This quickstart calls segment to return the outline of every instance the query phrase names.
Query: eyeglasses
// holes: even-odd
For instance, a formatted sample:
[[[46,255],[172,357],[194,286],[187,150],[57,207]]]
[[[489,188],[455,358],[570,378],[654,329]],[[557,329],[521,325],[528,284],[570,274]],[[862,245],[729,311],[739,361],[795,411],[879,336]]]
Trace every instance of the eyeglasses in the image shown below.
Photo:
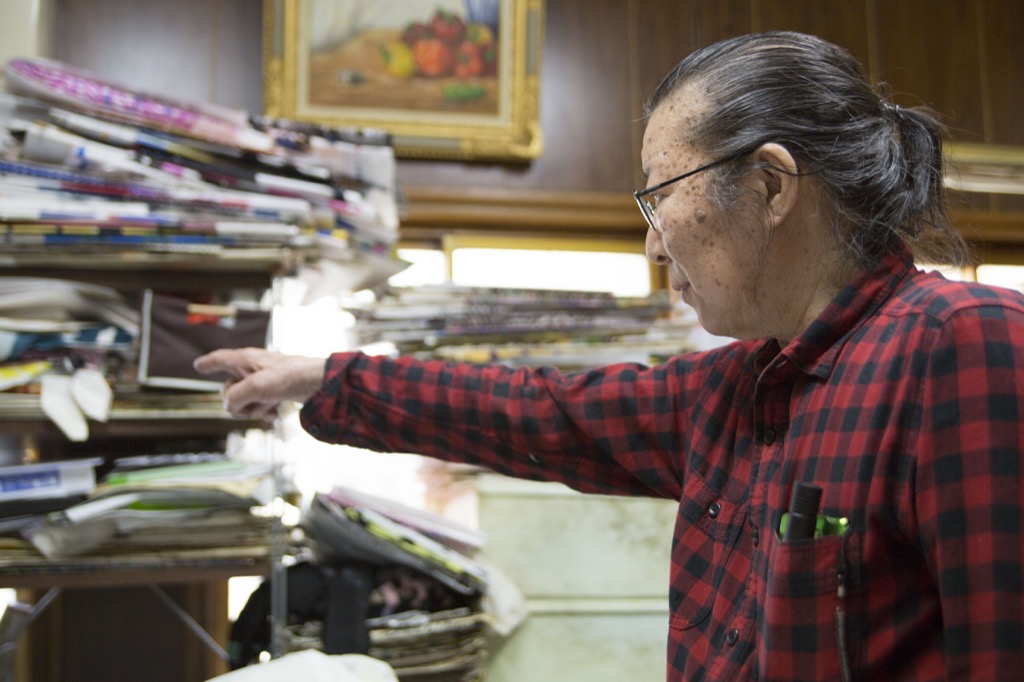
[[[656,232],[660,232],[659,223],[657,216],[658,198],[655,193],[667,186],[717,166],[737,159],[749,152],[745,151],[720,159],[716,160],[692,170],[640,191],[633,191],[634,197],[650,228]],[[646,198],[653,195],[653,200]]]

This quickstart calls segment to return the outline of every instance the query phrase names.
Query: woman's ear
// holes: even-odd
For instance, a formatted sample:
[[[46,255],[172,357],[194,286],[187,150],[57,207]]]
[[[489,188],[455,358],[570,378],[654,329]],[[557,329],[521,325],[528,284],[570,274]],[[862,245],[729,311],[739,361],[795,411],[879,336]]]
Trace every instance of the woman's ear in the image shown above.
[[[798,169],[795,159],[784,146],[776,143],[766,143],[757,148],[748,159],[755,165],[755,169],[749,176],[768,216],[773,227],[784,221],[796,204],[800,187]]]

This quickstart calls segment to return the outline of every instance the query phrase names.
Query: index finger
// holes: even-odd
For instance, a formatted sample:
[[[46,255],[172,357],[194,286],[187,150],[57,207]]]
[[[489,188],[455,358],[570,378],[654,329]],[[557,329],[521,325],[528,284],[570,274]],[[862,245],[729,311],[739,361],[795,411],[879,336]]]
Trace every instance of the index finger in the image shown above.
[[[211,374],[221,372],[226,373],[237,378],[243,376],[241,368],[242,354],[236,349],[218,349],[197,357],[193,362],[194,369],[201,374]]]

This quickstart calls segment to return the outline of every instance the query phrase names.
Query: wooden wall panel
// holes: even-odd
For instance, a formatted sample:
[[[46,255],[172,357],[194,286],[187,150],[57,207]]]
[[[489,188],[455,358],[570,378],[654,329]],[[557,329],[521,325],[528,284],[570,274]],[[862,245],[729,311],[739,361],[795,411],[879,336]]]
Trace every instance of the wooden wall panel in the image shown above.
[[[694,48],[704,46],[729,36],[739,35],[756,30],[751,0],[695,0],[692,10],[691,39]]]
[[[402,162],[399,176],[400,182],[532,188],[586,189],[600,191],[625,191],[630,188],[631,162],[630,122],[639,114],[630,107],[630,55],[628,50],[629,4],[620,0],[548,0],[546,10],[540,112],[544,141],[544,155],[526,166],[418,161]]]
[[[227,671],[219,658],[145,586],[65,588],[48,609],[36,619],[18,645],[27,647],[25,667],[17,671],[18,678],[39,682],[139,682],[200,682]],[[190,613],[201,626],[208,627],[207,611],[198,606],[209,604],[223,614],[227,611],[226,585],[193,584],[162,585],[166,594]],[[221,629],[219,643],[227,642]]]
[[[879,63],[875,68],[877,77],[888,83],[897,102],[904,105],[929,105],[942,115],[957,139],[967,142],[981,142],[983,129],[981,77],[977,14],[973,0],[938,2],[931,0],[902,0],[898,2],[878,2],[875,9],[877,24],[872,28],[878,33]]]
[[[842,46],[860,61],[866,74],[870,74],[870,60],[868,14],[868,7],[865,0],[812,0],[796,3],[786,0],[756,0],[754,11],[754,22],[760,30],[791,30],[813,34]]]
[[[1024,3],[1016,0],[568,0],[546,0],[541,115],[545,153],[532,163],[519,165],[401,160],[398,179],[414,196],[430,197],[430,227],[437,230],[444,215],[444,194],[455,199],[460,217],[456,228],[471,229],[472,197],[491,193],[510,206],[530,203],[531,211],[551,207],[551,193],[590,194],[601,211],[612,205],[616,224],[632,207],[628,190],[642,182],[639,160],[643,128],[642,105],[665,73],[693,49],[725,37],[758,30],[791,29],[817,33],[846,47],[862,62],[871,79],[886,81],[902,105],[926,103],[940,112],[958,140],[1024,146],[1018,101],[1024,92],[1024,44],[1015,33],[1024,22]],[[160,91],[258,111],[261,107],[261,3],[257,0],[55,0],[55,57]],[[971,210],[1021,210],[1024,198],[970,196]],[[558,220],[575,226],[581,221],[560,213]],[[566,205],[583,206],[576,196]],[[581,217],[593,214],[573,208]],[[642,229],[630,223],[624,229]]]
[[[1021,29],[1024,25],[1024,3],[999,0],[977,0],[976,5],[981,26],[980,37],[980,53],[984,70],[982,105],[986,108],[984,141],[1020,146],[1024,146],[1024,124],[1021,101],[1024,94],[1024,43],[1021,37]]]
[[[212,70],[212,99],[221,103],[254,112],[262,111],[262,69],[253,68],[253,64],[260,64],[262,59],[262,4],[254,0],[213,0],[213,38],[211,48],[214,62]]]
[[[692,3],[669,0],[630,0],[629,5],[631,24],[628,48],[629,62],[632,67],[630,75],[630,118],[632,187],[641,187],[645,181],[641,169],[640,159],[645,123],[643,116],[644,106],[662,80],[694,47],[695,26]]]
[[[210,10],[198,11],[188,3],[142,2],[135,0],[109,0],[99,3],[82,0],[59,0],[58,33],[54,45],[57,57],[103,74],[115,74],[118,80],[159,91],[175,92],[184,96],[208,98],[212,93],[210,85]]]
[[[1021,102],[1024,90],[1024,41],[1020,37],[1020,27],[1024,25],[1024,3],[999,0],[974,0],[979,20],[979,50],[982,67],[981,77],[983,117],[983,142],[1024,147],[1024,126]],[[974,197],[971,203],[999,211],[1024,211],[1024,197],[1003,195],[984,198]]]
[[[124,82],[163,93],[257,111],[262,108],[261,69],[261,6],[254,0],[177,0],[173,3],[147,0],[54,0],[54,57]]]

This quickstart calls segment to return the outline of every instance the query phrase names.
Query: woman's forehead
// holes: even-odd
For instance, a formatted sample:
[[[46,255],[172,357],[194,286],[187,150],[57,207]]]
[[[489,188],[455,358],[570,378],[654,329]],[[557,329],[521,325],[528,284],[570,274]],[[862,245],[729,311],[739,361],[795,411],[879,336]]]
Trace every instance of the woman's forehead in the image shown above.
[[[685,138],[684,132],[693,121],[692,114],[685,111],[683,107],[667,101],[650,116],[644,135],[642,153],[643,170],[648,177],[663,164],[675,167],[682,161],[697,154],[696,146]]]

